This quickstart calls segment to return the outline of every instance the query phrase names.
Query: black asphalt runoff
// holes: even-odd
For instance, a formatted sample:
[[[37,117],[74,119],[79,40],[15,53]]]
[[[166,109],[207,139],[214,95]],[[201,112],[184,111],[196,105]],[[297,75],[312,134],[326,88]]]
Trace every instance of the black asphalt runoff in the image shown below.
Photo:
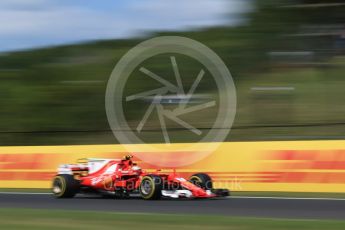
[[[49,209],[72,210],[95,211],[129,212],[142,213],[155,213],[196,214],[237,216],[254,217],[313,219],[345,219],[345,200],[309,199],[249,198],[223,198],[200,200],[190,200],[186,199],[178,200],[165,200],[147,201],[139,198],[119,199],[106,199],[96,196],[80,196],[70,199],[57,199],[49,194],[2,194],[0,196],[0,208],[26,208]]]

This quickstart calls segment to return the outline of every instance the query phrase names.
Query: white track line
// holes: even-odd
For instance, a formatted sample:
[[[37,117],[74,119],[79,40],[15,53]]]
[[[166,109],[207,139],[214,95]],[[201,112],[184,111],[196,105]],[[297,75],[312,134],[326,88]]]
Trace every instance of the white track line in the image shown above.
[[[274,197],[256,196],[231,196],[227,198],[230,199],[267,199],[286,200],[328,200],[341,201],[345,201],[345,198],[334,198],[310,197]],[[0,194],[15,195],[52,195],[52,193],[45,192],[47,193],[39,192],[0,192]]]

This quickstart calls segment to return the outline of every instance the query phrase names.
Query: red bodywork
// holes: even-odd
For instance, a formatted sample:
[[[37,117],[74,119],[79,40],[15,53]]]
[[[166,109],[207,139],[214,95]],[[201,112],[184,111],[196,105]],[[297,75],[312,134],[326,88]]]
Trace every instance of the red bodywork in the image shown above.
[[[139,189],[142,178],[148,175],[152,175],[159,176],[162,180],[164,187],[169,188],[173,187],[188,190],[191,192],[193,197],[200,198],[206,198],[215,197],[216,195],[195,185],[187,180],[178,176],[175,172],[169,174],[165,173],[160,173],[159,171],[152,173],[148,173],[141,169],[130,160],[109,160],[104,166],[93,172],[89,173],[90,169],[87,165],[73,165],[70,169],[75,178],[80,181],[81,187],[91,188],[98,191],[110,192],[114,192],[118,190],[126,191],[128,194]]]

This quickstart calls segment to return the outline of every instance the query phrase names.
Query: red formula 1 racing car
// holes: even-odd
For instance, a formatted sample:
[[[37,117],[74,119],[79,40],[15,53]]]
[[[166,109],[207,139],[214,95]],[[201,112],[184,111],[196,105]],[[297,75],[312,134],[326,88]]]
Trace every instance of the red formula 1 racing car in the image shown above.
[[[157,171],[156,173],[147,173],[136,164],[132,162],[132,156],[128,155],[123,159],[86,159],[82,162],[75,164],[69,164],[61,165],[58,169],[58,173],[53,179],[52,190],[55,197],[60,198],[69,198],[73,197],[78,193],[86,193],[93,192],[100,193],[107,196],[110,195],[121,198],[125,198],[130,196],[130,194],[139,194],[144,199],[148,200],[159,199],[163,197],[178,198],[182,197],[191,198],[208,198],[224,196],[228,196],[230,192],[226,189],[213,189],[211,179],[207,174],[201,173],[192,175],[189,180],[179,177],[174,173],[168,174]]]

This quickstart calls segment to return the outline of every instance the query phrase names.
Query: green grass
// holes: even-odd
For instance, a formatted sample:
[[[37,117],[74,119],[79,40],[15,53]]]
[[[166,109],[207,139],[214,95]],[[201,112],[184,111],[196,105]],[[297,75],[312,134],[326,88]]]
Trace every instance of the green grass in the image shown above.
[[[258,230],[263,229],[267,230],[272,229],[276,230],[281,229],[344,229],[345,221],[315,220],[272,219],[266,218],[245,218],[239,217],[183,215],[153,214],[137,214],[121,213],[99,212],[68,211],[46,210],[16,209],[0,209],[0,229],[32,229],[36,230],[45,229],[53,230],[58,229],[134,229],[163,229],[167,230],[172,229],[196,229],[200,230],[207,229],[217,230],[218,229],[256,229]]]
[[[141,41],[137,40],[108,40],[110,41],[95,42],[16,52],[0,55],[0,107],[4,108],[0,114],[0,145],[65,145],[88,144],[113,144],[118,143],[109,127],[104,105],[106,84],[115,65],[125,53]],[[321,68],[317,66],[292,68],[276,68],[271,61],[265,59],[267,52],[272,51],[279,47],[284,49],[284,41],[281,47],[274,45],[269,50],[261,49],[261,43],[246,43],[253,39],[251,34],[249,40],[243,37],[249,35],[247,25],[245,30],[225,27],[172,34],[194,38],[208,46],[218,54],[229,68],[233,75],[237,93],[237,103],[236,116],[233,127],[225,141],[324,139],[343,139],[345,127],[344,115],[345,111],[344,103],[345,99],[344,89],[345,57],[336,57],[323,60],[328,68]],[[195,142],[205,135],[213,125],[218,110],[217,106],[198,112],[186,114],[180,118],[197,128],[202,128],[203,136],[195,135],[167,118],[166,124],[172,142]],[[146,77],[136,69],[124,88],[124,96],[133,94],[160,87],[157,81]],[[185,91],[190,88],[200,68],[200,63],[190,58],[174,54],[178,62]],[[125,116],[133,131],[137,127],[148,107],[148,101],[138,100],[124,103]],[[173,74],[168,55],[164,54],[145,61],[143,65],[168,80],[174,82]],[[155,112],[141,132],[136,134],[143,140],[156,143],[163,142],[161,127]],[[206,73],[195,93],[217,99],[218,91],[210,72],[205,69]],[[251,87],[295,87],[293,91],[254,91]],[[173,105],[164,106],[169,110],[175,109]],[[173,35],[169,34],[152,34],[152,36],[161,35]]]

